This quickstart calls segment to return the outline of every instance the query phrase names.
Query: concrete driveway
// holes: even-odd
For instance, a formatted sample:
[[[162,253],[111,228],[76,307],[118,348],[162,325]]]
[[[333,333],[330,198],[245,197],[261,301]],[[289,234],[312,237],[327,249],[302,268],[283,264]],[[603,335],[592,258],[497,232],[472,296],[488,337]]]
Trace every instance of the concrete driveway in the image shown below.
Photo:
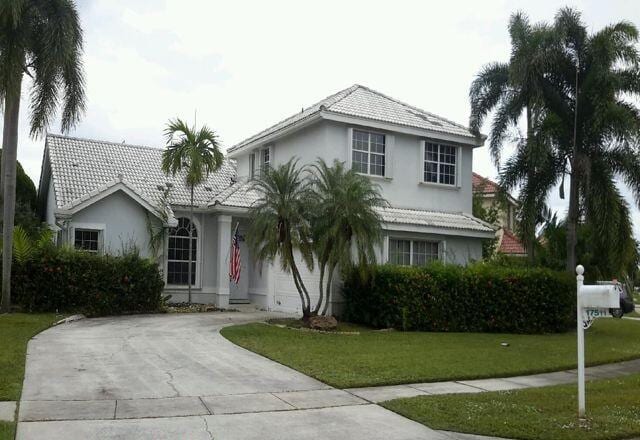
[[[311,438],[336,439],[445,439],[451,437],[408,420],[343,390],[337,390],[282,365],[231,344],[219,334],[219,329],[226,325],[265,319],[268,313],[225,313],[156,315],[90,319],[57,326],[40,334],[29,343],[24,387],[20,406],[17,439],[190,439],[292,439]]]

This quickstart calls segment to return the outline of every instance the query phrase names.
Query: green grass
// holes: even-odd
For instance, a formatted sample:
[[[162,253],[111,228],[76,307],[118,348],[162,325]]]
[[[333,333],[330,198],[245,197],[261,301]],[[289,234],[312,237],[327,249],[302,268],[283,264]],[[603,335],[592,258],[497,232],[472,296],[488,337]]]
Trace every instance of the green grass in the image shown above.
[[[16,313],[7,315],[0,315],[0,372],[0,401],[15,400],[19,399],[22,387],[27,343],[32,337],[50,326],[57,320],[55,314],[28,314]]]
[[[475,434],[521,439],[552,440],[596,440],[627,438],[640,435],[640,374],[636,374],[617,379],[587,382],[587,421],[581,428],[577,418],[577,389],[575,385],[567,385],[503,392],[433,396],[423,396],[384,402],[382,406],[432,428]]]
[[[6,422],[0,421],[0,440],[13,440],[15,437],[15,430],[16,426],[15,422]]]
[[[327,334],[300,331],[254,323],[228,327],[221,330],[222,335],[236,344],[300,371],[333,386],[340,388],[509,376],[576,368],[576,333],[532,335],[363,331],[358,335]],[[640,358],[640,321],[600,319],[586,332],[587,364],[591,365]],[[501,342],[508,342],[508,347],[501,346]]]
[[[20,397],[24,376],[27,342],[35,335],[52,325],[60,317],[53,314],[28,314],[17,313],[0,315],[0,401],[17,401]],[[15,435],[15,422],[0,422],[0,440],[12,440]]]

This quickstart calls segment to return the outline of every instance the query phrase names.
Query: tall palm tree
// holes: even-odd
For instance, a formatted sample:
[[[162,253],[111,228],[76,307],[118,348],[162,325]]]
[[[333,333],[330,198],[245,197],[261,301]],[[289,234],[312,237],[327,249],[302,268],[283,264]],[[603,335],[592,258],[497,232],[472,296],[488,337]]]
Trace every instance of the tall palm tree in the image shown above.
[[[0,3],[0,101],[4,103],[3,154],[0,190],[4,202],[2,207],[3,227],[2,284],[2,302],[0,310],[7,313],[10,309],[11,285],[12,242],[15,210],[16,172],[19,114],[23,75],[29,76],[32,86],[30,97],[30,133],[35,137],[43,134],[55,116],[58,105],[62,108],[61,120],[62,131],[66,132],[77,123],[85,107],[84,81],[81,56],[82,52],[82,31],[75,3],[71,0],[5,0]]]
[[[162,171],[173,176],[179,173],[184,173],[186,182],[190,190],[190,216],[188,258],[188,302],[191,303],[192,276],[192,243],[194,223],[194,190],[196,186],[205,182],[211,173],[219,169],[223,163],[224,158],[219,146],[218,138],[213,130],[204,125],[198,130],[178,118],[170,121],[164,131],[167,145],[162,158]]]
[[[326,315],[330,303],[331,285],[336,267],[346,268],[355,263],[363,270],[376,261],[375,247],[380,244],[382,234],[381,219],[375,207],[387,206],[386,200],[381,196],[379,187],[375,185],[367,178],[346,167],[344,163],[336,160],[330,168],[324,160],[319,159],[313,167],[312,188],[313,196],[309,198],[314,207],[310,208],[314,247],[320,272],[319,295],[317,303],[312,313]]]
[[[508,63],[492,63],[483,68],[472,83],[470,90],[471,111],[470,124],[471,130],[478,135],[485,119],[491,111],[495,111],[491,127],[489,142],[490,153],[496,166],[500,168],[501,154],[504,142],[511,130],[517,127],[524,113],[526,124],[526,138],[517,144],[519,149],[523,151],[529,159],[531,171],[525,180],[533,182],[537,181],[532,163],[535,157],[537,148],[535,144],[534,127],[541,109],[542,84],[540,80],[548,62],[549,30],[545,24],[531,25],[525,14],[517,13],[510,18],[509,29],[511,44],[511,55]],[[522,235],[530,258],[533,259],[535,232],[531,211],[531,205],[539,205],[540,201],[523,199],[520,205],[525,208],[521,212]]]
[[[300,274],[295,257],[296,252],[300,254],[303,261],[310,270],[313,268],[313,258],[311,234],[308,210],[309,185],[303,174],[303,168],[298,167],[296,158],[292,158],[286,163],[273,168],[269,167],[264,168],[253,182],[252,187],[260,195],[249,211],[251,220],[247,241],[256,260],[273,262],[278,257],[283,271],[291,273],[301,301],[303,318],[307,319],[311,314],[311,303],[309,294]]]
[[[566,241],[566,269],[572,272],[576,264],[577,228],[582,221],[601,231],[595,237],[605,246],[627,246],[630,238],[626,236],[628,208],[616,184],[616,177],[620,178],[629,186],[640,204],[640,155],[637,148],[640,135],[640,110],[631,100],[640,96],[640,56],[638,52],[638,29],[629,22],[621,22],[590,35],[576,10],[565,8],[558,12],[552,26],[538,27],[543,34],[530,38],[534,42],[538,41],[544,58],[527,80],[535,84],[534,110],[527,141],[518,143],[515,154],[507,161],[501,172],[500,184],[507,190],[521,184],[522,215],[527,216],[531,232],[552,187],[560,182],[560,196],[564,199],[564,179],[570,177]],[[482,73],[472,87],[472,121],[481,122],[489,110],[498,106],[492,130],[490,146],[495,160],[500,144],[493,141],[499,139],[505,125],[501,123],[509,113],[509,99],[519,88],[513,86],[513,72],[509,69],[506,82],[501,83]],[[516,119],[507,117],[508,124],[515,124]],[[504,91],[495,84],[506,84]]]
[[[640,206],[640,108],[632,102],[640,96],[640,55],[638,51],[639,30],[632,24],[624,21],[608,26],[597,32],[589,34],[578,11],[565,7],[556,14],[553,30],[556,41],[553,62],[546,76],[550,86],[543,88],[548,132],[544,133],[555,145],[557,155],[568,167],[560,167],[561,179],[566,174],[570,175],[569,202],[567,221],[567,271],[573,271],[576,264],[577,229],[581,220],[597,226],[600,238],[610,237],[613,230],[618,230],[618,237],[609,246],[631,239],[623,236],[627,230],[628,207],[616,184],[616,177],[621,178],[633,191],[636,201]]]

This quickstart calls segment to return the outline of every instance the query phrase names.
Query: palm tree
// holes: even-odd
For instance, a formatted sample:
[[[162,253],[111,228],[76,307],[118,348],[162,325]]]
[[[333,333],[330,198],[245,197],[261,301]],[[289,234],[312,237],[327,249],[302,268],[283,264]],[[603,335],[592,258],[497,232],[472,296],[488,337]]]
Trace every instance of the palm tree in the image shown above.
[[[85,107],[84,81],[81,56],[82,50],[82,31],[75,3],[71,0],[5,0],[0,3],[0,101],[4,103],[3,154],[0,188],[4,202],[2,209],[3,216],[2,297],[1,312],[10,311],[11,285],[12,242],[15,210],[16,180],[19,110],[23,75],[28,75],[32,83],[30,98],[30,133],[35,137],[43,134],[55,116],[59,103],[62,108],[61,121],[62,131],[66,132],[77,123]]]
[[[534,127],[541,109],[542,84],[540,80],[548,62],[549,30],[545,24],[531,25],[524,14],[517,13],[511,16],[509,27],[512,48],[509,63],[493,63],[484,67],[472,83],[470,90],[471,111],[470,124],[472,131],[479,135],[483,123],[488,114],[495,110],[489,141],[490,152],[496,166],[500,169],[501,152],[509,131],[517,127],[521,116],[525,114],[527,135],[525,139],[518,143],[518,149],[523,151],[529,159],[531,172],[527,175],[526,181],[536,182],[534,167],[531,163],[536,153]],[[522,234],[530,259],[533,259],[534,251],[535,229],[532,225],[530,205],[539,205],[540,201],[536,200],[521,199],[521,205],[527,209],[521,211]]]
[[[248,243],[256,260],[272,262],[278,257],[282,270],[292,274],[293,280],[300,297],[304,319],[311,317],[311,303],[308,291],[301,277],[295,258],[296,252],[300,254],[303,261],[310,270],[313,268],[313,257],[310,225],[308,219],[308,209],[309,185],[303,174],[303,168],[298,167],[296,158],[292,158],[286,163],[273,168],[269,167],[264,168],[252,183],[252,188],[260,195],[249,211],[251,221],[248,233]]]
[[[570,179],[566,242],[567,250],[566,269],[573,272],[576,264],[577,229],[582,220],[599,229],[599,237],[611,239],[612,230],[618,230],[618,237],[607,246],[620,246],[622,242],[629,240],[627,223],[628,207],[616,184],[616,177],[621,178],[631,189],[640,205],[640,156],[638,149],[640,134],[640,110],[632,101],[640,96],[640,56],[638,52],[638,29],[629,22],[616,23],[590,35],[581,19],[579,12],[565,7],[556,14],[553,30],[556,39],[554,61],[546,75],[550,86],[544,88],[544,98],[546,110],[545,135],[555,146],[557,156],[566,166],[559,167],[561,181],[567,173]]]
[[[198,130],[194,127],[190,127],[178,118],[169,122],[164,132],[167,144],[162,159],[162,170],[168,175],[174,176],[178,173],[184,173],[186,182],[190,190],[190,211],[188,273],[188,302],[191,303],[192,274],[192,245],[194,218],[194,190],[196,186],[206,181],[209,175],[219,169],[223,163],[224,157],[220,150],[217,134],[205,125]]]
[[[376,261],[375,248],[382,240],[381,219],[375,207],[387,206],[387,202],[380,194],[379,186],[372,185],[370,180],[350,169],[346,168],[344,163],[336,160],[330,168],[323,159],[319,159],[313,167],[314,173],[312,184],[313,196],[309,198],[313,206],[309,211],[312,215],[311,221],[312,225],[314,247],[320,271],[319,297],[312,314],[327,314],[330,298],[332,280],[337,267],[349,268],[355,262],[363,270]],[[322,286],[326,276],[326,285]]]

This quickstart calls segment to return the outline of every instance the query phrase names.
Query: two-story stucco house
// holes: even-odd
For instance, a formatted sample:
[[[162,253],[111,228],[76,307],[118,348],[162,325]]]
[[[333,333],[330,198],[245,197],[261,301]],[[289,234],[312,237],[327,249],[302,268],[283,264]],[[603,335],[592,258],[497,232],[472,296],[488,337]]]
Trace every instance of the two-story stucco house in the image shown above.
[[[343,161],[378,184],[391,207],[382,209],[384,239],[379,248],[379,261],[407,265],[419,265],[434,259],[463,264],[481,257],[481,241],[494,236],[493,228],[472,216],[472,151],[482,143],[465,127],[362,86],[353,85],[229,148],[227,158],[222,168],[196,189],[194,256],[192,283],[194,301],[227,307],[229,303],[250,302],[270,310],[295,311],[300,308],[298,295],[290,276],[280,270],[279,265],[254,261],[245,243],[241,241],[242,273],[238,284],[229,281],[229,257],[233,230],[238,224],[241,236],[247,233],[248,209],[257,198],[251,187],[251,180],[263,166],[277,166],[296,156],[303,163],[312,163],[318,158]],[[188,213],[189,193],[182,176],[167,177],[160,170],[162,149],[50,135],[46,140],[39,190],[40,200],[46,221],[58,232],[58,242],[93,252],[116,253],[135,245],[142,254],[157,258],[165,277],[166,289],[174,301],[185,301],[188,278]],[[160,250],[150,245],[152,235],[164,230],[166,238]],[[316,274],[307,271],[303,274],[308,286],[316,286]],[[336,292],[333,306],[338,309],[340,295]]]

